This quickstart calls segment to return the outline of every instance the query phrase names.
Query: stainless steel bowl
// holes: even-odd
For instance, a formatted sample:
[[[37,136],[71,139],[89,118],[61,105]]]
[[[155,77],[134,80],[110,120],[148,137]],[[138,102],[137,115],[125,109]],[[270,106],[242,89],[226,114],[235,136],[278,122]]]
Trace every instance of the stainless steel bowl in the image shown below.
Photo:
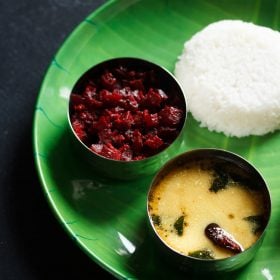
[[[117,65],[121,65],[137,69],[154,70],[159,80],[161,88],[170,94],[178,96],[184,109],[184,120],[180,128],[180,132],[176,139],[167,147],[159,153],[141,160],[137,160],[125,161],[108,159],[90,150],[77,136],[73,129],[70,118],[70,111],[68,107],[68,120],[71,133],[74,139],[75,150],[92,166],[94,171],[101,175],[112,178],[124,180],[128,180],[155,173],[167,160],[177,154],[184,140],[184,134],[187,116],[187,105],[184,93],[181,87],[172,74],[164,68],[154,63],[139,58],[125,57],[123,58],[116,58],[104,61],[94,66],[83,74],[75,84],[71,94],[74,92],[78,91],[84,81],[99,74],[104,69],[109,69]]]
[[[240,268],[250,262],[260,248],[264,238],[266,229],[269,222],[271,211],[271,200],[268,188],[264,179],[254,166],[246,160],[238,155],[224,150],[208,148],[210,149],[198,149],[189,151],[174,158],[167,162],[157,173],[152,182],[148,193],[147,204],[147,213],[151,234],[156,245],[156,250],[158,250],[163,259],[176,268],[186,272],[195,274],[214,273],[232,271]],[[262,193],[263,197],[265,211],[264,216],[262,232],[254,244],[242,252],[227,258],[215,259],[202,259],[183,254],[171,247],[161,236],[156,229],[154,218],[153,218],[151,213],[152,211],[150,203],[154,198],[153,195],[154,190],[158,185],[171,170],[180,166],[184,167],[187,164],[199,161],[205,161],[209,162],[209,160],[217,164],[239,176],[251,184],[251,186]]]

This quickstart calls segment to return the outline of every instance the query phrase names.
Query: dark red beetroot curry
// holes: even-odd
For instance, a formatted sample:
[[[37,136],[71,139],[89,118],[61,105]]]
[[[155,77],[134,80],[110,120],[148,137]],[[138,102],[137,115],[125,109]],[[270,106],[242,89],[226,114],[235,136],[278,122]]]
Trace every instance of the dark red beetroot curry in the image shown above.
[[[79,139],[95,153],[110,159],[127,161],[136,160],[140,160],[158,153],[171,144],[180,132],[184,120],[185,112],[184,103],[180,97],[161,88],[156,72],[152,70],[138,70],[131,68],[129,69],[121,65],[110,69],[104,69],[97,75],[89,76],[81,82],[81,86],[77,87],[71,95],[70,100],[70,118],[73,129]]]

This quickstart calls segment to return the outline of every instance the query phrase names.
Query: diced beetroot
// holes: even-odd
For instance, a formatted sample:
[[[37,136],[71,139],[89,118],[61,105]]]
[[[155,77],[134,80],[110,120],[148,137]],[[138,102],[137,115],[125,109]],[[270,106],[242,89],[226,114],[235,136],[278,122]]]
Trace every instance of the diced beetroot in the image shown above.
[[[126,111],[125,113],[119,115],[119,118],[114,120],[114,126],[118,129],[125,130],[129,129],[132,125],[134,121],[134,119],[130,111]]]
[[[158,114],[157,113],[151,114],[150,114],[148,110],[144,110],[143,115],[143,119],[144,123],[147,128],[150,128],[158,126],[159,122],[158,118]]]
[[[112,96],[116,103],[120,101],[123,97],[122,92],[121,93],[120,89],[114,89],[112,93]]]
[[[93,98],[96,94],[96,90],[97,90],[95,86],[91,84],[88,84],[85,88],[84,93],[83,91],[83,96],[89,98]]]
[[[120,118],[121,120],[121,115],[123,114],[119,113],[115,113],[110,110],[106,110],[105,112],[104,110],[104,115],[102,116],[105,116],[109,118],[110,118],[111,123],[113,128],[118,128],[116,127],[116,123]]]
[[[102,150],[104,145],[102,144],[92,144],[90,147],[90,149],[94,152],[98,154],[100,154]]]
[[[119,90],[115,90],[112,92],[105,89],[104,89],[100,91],[100,101],[104,102],[106,104],[113,106],[115,106],[119,104],[121,99],[122,99],[122,96]]]
[[[103,129],[97,133],[98,135],[99,141],[102,143],[110,143],[114,144],[115,147],[119,147],[123,145],[124,144],[126,139],[124,135],[120,134],[117,130],[112,131],[111,129]]]
[[[136,111],[133,116],[134,120],[134,126],[135,128],[139,128],[142,129],[144,124],[143,117],[143,111]]]
[[[108,143],[112,143],[112,130],[110,129],[103,129],[97,132],[97,133],[100,143],[106,144]]]
[[[114,88],[115,83],[116,85],[117,80],[111,72],[108,72],[104,73],[101,77],[101,82],[104,87],[109,90],[115,89]]]
[[[183,117],[183,112],[182,110],[172,106],[165,106],[159,113],[160,119],[160,123],[165,126],[175,126],[179,125]]]
[[[143,155],[138,155],[134,157],[133,160],[141,160],[145,158],[145,156]]]
[[[93,118],[95,118],[94,114],[91,113],[87,111],[82,111],[84,112],[79,112],[78,117],[79,115],[79,119],[83,121],[84,124],[88,125],[92,124],[95,119]]]
[[[128,128],[130,128],[134,121],[132,114],[130,111],[126,111],[126,112],[121,115],[123,115],[123,119],[128,123]]]
[[[141,133],[138,129],[137,129],[133,131],[132,138],[132,142],[133,150],[137,153],[135,154],[139,154],[141,151],[143,147],[143,137]]]
[[[139,105],[137,101],[134,96],[133,96],[131,92],[130,93],[127,97],[126,108],[129,110],[135,111],[137,110]]]
[[[111,137],[112,142],[116,147],[120,147],[121,146],[125,143],[125,139],[124,135],[120,134],[118,134],[120,133],[116,130],[112,132]]]
[[[146,102],[147,106],[152,107],[160,107],[161,104],[168,98],[166,94],[162,90],[158,89],[150,88],[147,94],[146,98]]]
[[[112,126],[112,124],[109,116],[101,116],[96,123],[93,124],[93,128],[97,130],[98,131],[102,131],[104,129],[111,128]]]
[[[96,87],[90,84],[88,85],[87,85],[84,92],[83,93],[84,101],[87,105],[88,108],[96,109],[97,108],[101,108],[102,106],[102,102],[97,99],[97,94],[96,89],[97,91]]]
[[[157,151],[164,143],[161,138],[156,135],[147,135],[147,137],[144,143],[144,145],[148,147],[153,150]]]
[[[130,143],[131,142],[133,138],[133,134],[134,130],[130,129],[128,129],[128,130],[123,133],[125,134],[123,134],[125,138],[127,143]]]
[[[88,105],[89,108],[94,109],[98,109],[102,107],[103,105],[104,104],[100,101],[94,98],[90,98],[92,99],[87,99]]]
[[[124,97],[124,98],[126,102],[126,97],[131,94],[131,88],[129,86],[125,86],[120,89],[119,90],[123,97]]]
[[[130,87],[125,87],[119,90],[121,91],[122,97],[123,97],[120,103],[120,106],[124,107],[126,110],[130,110],[134,111],[138,110],[139,105],[137,99],[134,97],[133,92]]]
[[[74,109],[73,107],[74,111],[79,112],[83,112],[86,108],[87,107],[83,104],[77,104],[79,105],[74,105]]]
[[[145,96],[142,90],[134,89],[136,90],[131,91],[131,93],[137,102],[139,104],[143,104],[145,100]]]
[[[106,109],[103,111],[103,115],[109,116],[112,122],[116,122],[114,121],[118,119],[121,118],[122,113],[123,113],[126,111],[122,108],[117,106],[117,107]]]
[[[126,144],[122,146],[119,150],[121,154],[121,160],[128,161],[132,160],[133,156],[133,152],[131,148],[128,144]]]
[[[103,147],[101,152],[99,153],[103,156],[107,158],[113,159],[116,160],[121,160],[122,155],[120,151],[114,147],[111,143],[105,143]]]
[[[105,102],[107,103],[108,101],[108,104],[111,98],[112,92],[106,89],[102,89],[99,93],[99,97],[101,102]]]
[[[86,134],[84,125],[78,120],[76,120],[72,122],[72,125],[73,129],[78,137],[81,141],[85,141],[87,138],[87,134]]]

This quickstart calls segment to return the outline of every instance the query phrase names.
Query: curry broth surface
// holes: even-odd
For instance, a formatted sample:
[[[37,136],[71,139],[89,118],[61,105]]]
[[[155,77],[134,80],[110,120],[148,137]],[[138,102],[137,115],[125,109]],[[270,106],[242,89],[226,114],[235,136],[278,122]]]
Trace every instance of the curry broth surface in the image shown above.
[[[249,222],[244,220],[244,217],[264,214],[262,194],[258,191],[254,191],[238,183],[231,183],[224,189],[220,190],[216,193],[209,190],[213,181],[213,171],[202,169],[198,164],[187,168],[177,168],[173,170],[167,175],[154,187],[149,204],[150,214],[156,216],[160,216],[160,224],[154,226],[161,237],[170,247],[183,254],[187,255],[191,252],[208,248],[213,252],[216,259],[232,256],[232,252],[214,245],[204,234],[204,230],[207,225],[211,223],[216,223],[232,235],[239,244],[245,249],[249,247],[258,239],[259,235],[254,233]],[[174,227],[174,223],[182,214],[184,217],[184,223],[183,234],[180,236]]]

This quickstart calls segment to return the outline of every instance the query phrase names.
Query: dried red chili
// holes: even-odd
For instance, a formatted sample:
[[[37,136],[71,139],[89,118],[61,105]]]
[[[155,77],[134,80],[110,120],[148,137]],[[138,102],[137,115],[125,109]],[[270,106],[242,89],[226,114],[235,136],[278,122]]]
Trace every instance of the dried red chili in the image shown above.
[[[154,71],[129,69],[123,66],[119,66],[112,69],[106,69],[98,76],[91,77],[82,83],[84,85],[70,95],[70,119],[74,130],[78,138],[90,148],[95,153],[111,159],[128,161],[133,160],[139,160],[153,155],[161,151],[174,141],[181,129],[185,113],[181,100],[155,85],[156,77]]]
[[[205,233],[208,238],[215,244],[221,247],[231,251],[236,254],[237,253],[239,253],[243,251],[243,249],[239,243],[238,244],[231,235],[223,229],[217,224],[215,223],[210,223],[205,229]]]

